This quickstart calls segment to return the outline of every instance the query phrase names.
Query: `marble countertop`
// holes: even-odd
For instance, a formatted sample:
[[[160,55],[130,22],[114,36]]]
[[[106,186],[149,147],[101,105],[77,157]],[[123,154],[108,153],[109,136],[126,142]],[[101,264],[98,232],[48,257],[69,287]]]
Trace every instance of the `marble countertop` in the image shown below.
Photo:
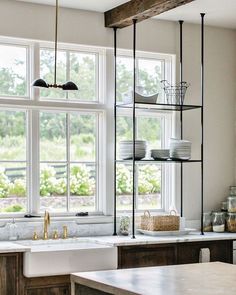
[[[141,245],[154,244],[173,243],[205,241],[224,240],[236,240],[236,233],[205,233],[203,236],[198,232],[183,236],[175,236],[155,237],[137,234],[135,239],[132,239],[131,236],[111,236],[91,237],[83,238],[85,237],[65,240],[56,240],[58,241],[53,240],[43,241],[44,240],[34,241],[16,242],[7,241],[9,242],[4,241],[0,242],[0,253],[4,253],[21,252],[31,251],[31,249],[34,245],[34,249],[39,243],[39,246],[43,244],[65,244],[66,249],[66,243],[70,242],[72,239],[73,243],[79,243],[85,241],[102,245],[113,246],[124,246]],[[236,242],[235,247],[236,249]]]
[[[31,247],[27,246],[20,245],[14,242],[10,242],[11,241],[7,242],[0,242],[0,253],[14,253],[25,252],[30,250],[30,248]]]
[[[236,240],[236,233],[206,233],[203,235],[200,234],[200,232],[195,232],[188,235],[180,236],[156,236],[156,237],[138,234],[135,239],[132,239],[131,236],[115,236],[93,237],[88,238],[99,243],[101,243],[113,246],[130,246],[135,245],[156,244],[171,243],[192,242],[203,241],[226,240]]]
[[[236,295],[236,284],[234,283],[236,275],[236,266],[228,264],[216,262],[211,263],[193,264],[172,266],[152,267],[128,269],[104,271],[95,272],[75,273],[71,275],[72,287],[72,295],[79,294],[75,292],[76,283],[82,285],[111,294],[118,295],[129,295],[133,294],[146,295],[167,295],[183,295],[208,295],[219,294]]]

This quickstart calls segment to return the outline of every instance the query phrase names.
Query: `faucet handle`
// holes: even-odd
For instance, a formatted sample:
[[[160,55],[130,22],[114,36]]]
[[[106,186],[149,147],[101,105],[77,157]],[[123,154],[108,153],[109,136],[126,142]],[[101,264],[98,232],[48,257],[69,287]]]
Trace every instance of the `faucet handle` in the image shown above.
[[[35,231],[33,235],[33,240],[38,240],[39,237],[38,236],[37,232]]]
[[[58,234],[58,230],[55,230],[53,233],[53,239],[58,239],[59,235]]]
[[[68,237],[68,227],[67,226],[63,226],[63,239],[67,239]]]

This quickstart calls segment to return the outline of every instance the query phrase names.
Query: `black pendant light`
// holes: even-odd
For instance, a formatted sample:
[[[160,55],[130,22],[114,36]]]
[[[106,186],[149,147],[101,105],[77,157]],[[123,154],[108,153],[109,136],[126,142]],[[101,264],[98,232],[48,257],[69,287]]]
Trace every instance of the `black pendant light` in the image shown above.
[[[78,89],[77,85],[74,82],[70,81],[66,82],[65,84],[59,85],[57,83],[57,58],[58,40],[58,19],[59,5],[58,0],[56,0],[56,9],[55,28],[55,51],[54,70],[54,82],[53,84],[49,84],[44,80],[40,78],[34,81],[32,85],[33,87],[42,88],[60,88],[65,91],[77,91]]]

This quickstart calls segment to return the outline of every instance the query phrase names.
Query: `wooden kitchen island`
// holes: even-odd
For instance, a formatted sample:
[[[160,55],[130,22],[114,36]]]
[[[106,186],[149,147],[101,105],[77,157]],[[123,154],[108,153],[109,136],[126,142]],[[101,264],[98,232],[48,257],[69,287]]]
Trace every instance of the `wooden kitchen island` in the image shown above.
[[[222,294],[232,295],[236,295],[236,286],[235,282],[236,272],[236,266],[229,264],[217,262],[211,262],[213,263],[192,264],[184,265],[138,268],[121,270],[103,271],[80,273],[71,274],[72,290],[72,295],[102,295],[106,294],[125,295],[137,294],[148,295],[218,295]]]

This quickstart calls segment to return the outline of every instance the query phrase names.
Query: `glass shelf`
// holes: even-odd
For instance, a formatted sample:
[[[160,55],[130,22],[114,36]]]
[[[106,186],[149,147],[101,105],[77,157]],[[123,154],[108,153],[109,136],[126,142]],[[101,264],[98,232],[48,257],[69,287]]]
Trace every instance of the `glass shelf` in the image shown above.
[[[146,163],[162,162],[165,163],[201,163],[202,161],[203,160],[195,159],[186,160],[176,159],[166,159],[168,160],[160,159],[156,160],[152,159],[143,159],[141,160],[135,160],[135,162],[140,163],[138,162],[143,163],[141,162]],[[129,160],[116,160],[117,163],[130,163],[128,162],[132,163],[134,161],[131,159],[127,159]]]
[[[200,109],[203,107],[200,105],[183,105],[175,104],[157,103],[135,103],[135,107],[138,109],[149,109],[154,110],[173,111],[181,111],[181,107],[182,109],[182,111],[184,111],[196,109]],[[128,108],[128,109],[133,107],[133,104],[131,103],[128,104],[122,103],[116,105],[117,108]]]

